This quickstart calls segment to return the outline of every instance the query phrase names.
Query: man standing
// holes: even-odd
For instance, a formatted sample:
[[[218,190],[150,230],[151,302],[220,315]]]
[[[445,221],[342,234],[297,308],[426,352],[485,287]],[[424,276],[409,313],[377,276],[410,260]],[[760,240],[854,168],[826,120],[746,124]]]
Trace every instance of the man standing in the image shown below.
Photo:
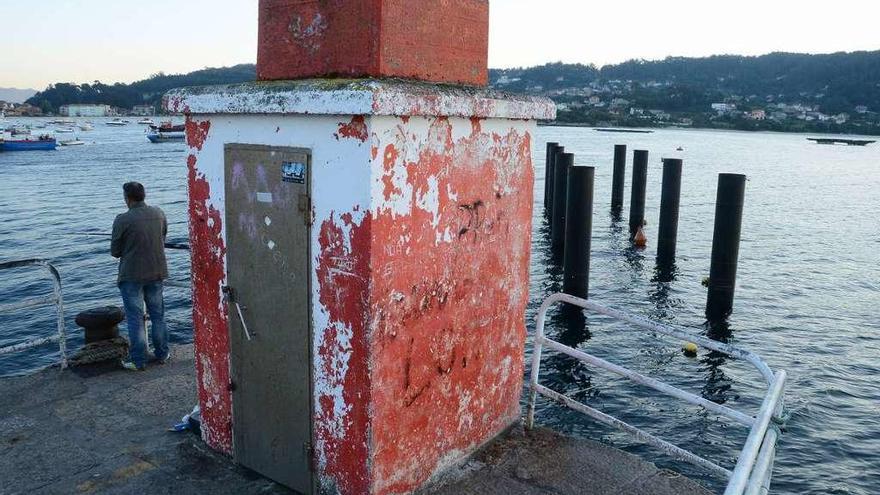
[[[168,333],[164,318],[163,282],[168,276],[164,245],[167,232],[167,220],[162,210],[145,204],[145,190],[143,185],[137,182],[129,182],[123,185],[124,198],[129,210],[117,216],[112,228],[111,255],[120,259],[118,274],[118,284],[122,297],[127,320],[130,344],[130,359],[121,363],[125,369],[143,371],[146,365],[147,351],[145,337],[143,306],[145,302],[152,324],[151,336],[155,355],[161,364],[169,359]]]

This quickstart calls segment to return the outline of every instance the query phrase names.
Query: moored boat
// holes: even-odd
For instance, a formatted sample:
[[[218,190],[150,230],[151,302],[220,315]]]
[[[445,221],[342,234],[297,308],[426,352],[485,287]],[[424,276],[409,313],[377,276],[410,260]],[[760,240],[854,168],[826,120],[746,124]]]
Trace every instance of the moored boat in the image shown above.
[[[106,123],[107,126],[123,126],[127,125],[127,122],[122,120],[118,118],[117,118],[107,122]]]
[[[185,132],[164,132],[160,131],[158,132],[151,132],[147,134],[147,138],[150,142],[155,143],[170,142],[177,141],[181,141],[185,140]]]
[[[90,131],[94,129],[93,125],[87,122],[79,125],[79,129],[82,131]]]
[[[60,141],[58,144],[62,146],[78,146],[86,144],[85,142],[78,139],[72,139],[74,140],[70,140]]]
[[[150,125],[150,131],[147,135],[148,140],[154,143],[181,141],[185,140],[185,124],[174,125],[172,121],[166,121],[157,126],[158,125]]]
[[[141,125],[145,125],[154,126],[155,124],[156,123],[152,120],[148,118],[144,118],[137,122],[137,124]]]
[[[57,141],[49,136],[44,135],[36,139],[0,140],[0,151],[30,151],[55,150],[57,146]]]
[[[62,127],[60,128],[56,128],[55,132],[58,133],[72,133],[76,130],[70,127]]]

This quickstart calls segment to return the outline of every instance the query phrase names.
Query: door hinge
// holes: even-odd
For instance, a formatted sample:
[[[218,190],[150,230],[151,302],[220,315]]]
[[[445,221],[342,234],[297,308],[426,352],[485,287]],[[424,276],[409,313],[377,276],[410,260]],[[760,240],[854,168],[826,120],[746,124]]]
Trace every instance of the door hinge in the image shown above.
[[[312,226],[312,214],[311,199],[309,195],[305,193],[299,194],[298,205],[299,210],[303,215],[304,220],[307,226]]]
[[[314,449],[311,442],[304,442],[303,447],[304,455],[306,456],[310,471],[315,471],[315,454]]]

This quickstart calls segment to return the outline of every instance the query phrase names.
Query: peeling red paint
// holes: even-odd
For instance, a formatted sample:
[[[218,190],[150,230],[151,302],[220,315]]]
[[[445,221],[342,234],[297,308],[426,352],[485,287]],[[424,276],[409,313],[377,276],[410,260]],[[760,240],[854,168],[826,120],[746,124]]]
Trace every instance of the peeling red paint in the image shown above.
[[[341,495],[369,493],[368,448],[370,386],[367,326],[371,241],[371,221],[368,215],[357,225],[350,212],[341,216],[339,225],[332,216],[321,224],[319,235],[320,252],[316,261],[316,272],[319,285],[319,300],[328,313],[329,325],[320,333],[319,360],[323,365],[320,374],[328,381],[327,388],[341,388],[341,398],[346,410],[340,411],[332,394],[317,391],[318,410],[315,427],[315,435],[320,449],[326,457],[322,477],[330,482]],[[347,370],[343,371],[338,365],[340,359],[347,357]]]
[[[222,234],[222,214],[210,204],[210,184],[198,173],[196,156],[191,154],[188,158],[189,220],[191,255],[194,339],[195,354],[203,437],[210,446],[227,454],[232,453],[232,427],[229,367],[229,347],[226,312],[226,307],[221,296],[221,287],[225,279],[224,263],[226,250]],[[204,133],[194,133],[194,137],[204,139],[208,126],[192,126],[188,120],[187,129],[204,129]]]
[[[334,134],[337,140],[341,137],[346,138],[355,138],[364,143],[369,137],[364,115],[357,115],[353,117],[349,123],[338,123],[339,128],[338,133]]]
[[[383,194],[386,201],[389,200],[392,194],[398,194],[402,191],[393,184],[393,175],[394,177],[393,167],[399,156],[399,154],[396,148],[393,144],[388,144],[385,148],[383,159],[383,163],[384,173],[382,177],[383,189]]]
[[[391,177],[403,167],[411,192],[408,216],[380,210],[371,223],[373,240],[370,308],[373,332],[371,342],[372,402],[372,494],[406,493],[419,487],[456,452],[463,455],[519,418],[519,400],[522,383],[525,328],[523,317],[527,301],[528,265],[530,246],[532,173],[530,134],[512,129],[502,134],[483,132],[480,119],[471,119],[471,134],[454,140],[453,126],[463,124],[440,117],[432,120],[428,135],[409,129],[422,147],[415,163],[398,163],[402,154],[393,143],[386,145],[383,161],[386,200],[401,191],[389,187]],[[436,215],[417,206],[419,198],[429,193],[433,186],[439,203]],[[452,232],[452,242],[437,242],[438,233]],[[408,134],[398,142],[410,142]]]
[[[188,146],[201,151],[210,129],[211,122],[207,120],[199,122],[187,116],[185,126]]]

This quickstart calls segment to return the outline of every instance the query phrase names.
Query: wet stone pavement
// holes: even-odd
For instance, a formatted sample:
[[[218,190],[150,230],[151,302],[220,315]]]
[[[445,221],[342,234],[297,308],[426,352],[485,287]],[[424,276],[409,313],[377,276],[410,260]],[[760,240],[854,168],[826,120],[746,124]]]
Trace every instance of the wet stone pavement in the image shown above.
[[[74,368],[63,372],[54,367],[31,376],[0,379],[0,494],[202,494],[285,494],[293,492],[233,463],[229,458],[212,452],[194,433],[171,433],[166,430],[191,409],[197,400],[191,344],[174,348],[174,359],[166,365],[152,365],[144,373],[126,372],[113,366]],[[526,433],[517,426],[426,489],[421,494],[705,494],[710,493],[688,478],[658,468],[636,457],[599,443],[569,438],[541,429]]]

